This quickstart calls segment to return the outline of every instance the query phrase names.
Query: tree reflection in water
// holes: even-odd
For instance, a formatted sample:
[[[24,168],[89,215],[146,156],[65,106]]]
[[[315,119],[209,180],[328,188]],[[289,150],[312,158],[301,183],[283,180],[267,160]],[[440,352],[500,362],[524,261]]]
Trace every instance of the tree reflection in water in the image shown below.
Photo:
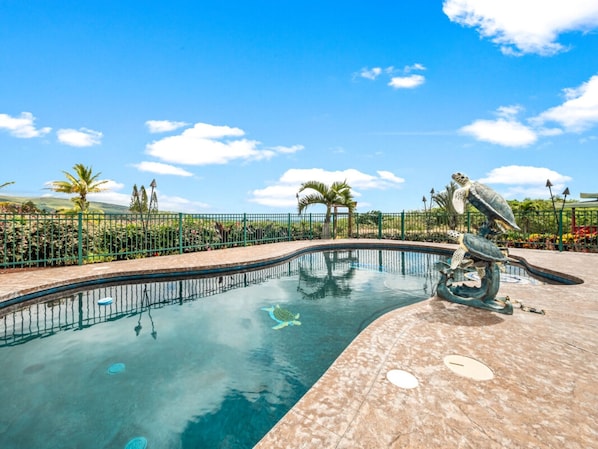
[[[315,264],[316,266],[305,267],[302,262],[299,266],[299,283],[297,289],[302,295],[304,299],[313,300],[321,299],[327,296],[340,297],[346,297],[350,295],[352,291],[350,283],[356,272],[356,267],[352,264],[360,259],[350,250],[346,252],[336,251],[321,252],[324,262],[326,271],[323,276],[320,268],[320,264]]]

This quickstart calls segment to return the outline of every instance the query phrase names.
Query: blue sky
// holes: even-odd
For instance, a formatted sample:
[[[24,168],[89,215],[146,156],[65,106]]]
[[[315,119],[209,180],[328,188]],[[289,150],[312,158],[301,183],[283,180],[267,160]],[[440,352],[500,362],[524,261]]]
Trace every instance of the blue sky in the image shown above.
[[[160,210],[213,213],[244,212],[295,212],[298,186],[309,179],[330,183],[347,179],[356,197],[359,212],[374,210],[393,212],[423,208],[422,196],[443,190],[457,170],[489,185],[508,199],[548,198],[547,178],[554,184],[553,194],[569,188],[574,199],[582,192],[598,192],[598,3],[594,0],[516,0],[379,1],[169,1],[83,1],[0,0],[0,182],[16,182],[0,191],[6,195],[56,195],[47,189],[49,181],[64,179],[63,173],[78,163],[92,166],[110,189],[89,198],[128,205],[133,184],[148,186],[155,178]],[[310,212],[324,212],[315,205]]]

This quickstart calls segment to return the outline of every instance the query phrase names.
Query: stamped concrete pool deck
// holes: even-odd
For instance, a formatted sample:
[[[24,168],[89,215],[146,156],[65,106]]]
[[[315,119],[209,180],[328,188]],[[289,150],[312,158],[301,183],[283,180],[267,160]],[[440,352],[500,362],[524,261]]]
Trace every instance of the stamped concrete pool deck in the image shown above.
[[[362,332],[313,387],[257,445],[259,449],[290,448],[368,448],[598,448],[598,254],[528,250],[511,250],[511,255],[524,258],[530,265],[579,278],[584,283],[573,285],[538,285],[502,283],[498,296],[509,296],[515,307],[513,315],[506,315],[455,304],[433,297],[422,302],[387,313]],[[160,271],[176,272],[229,267],[275,260],[320,246],[324,241],[300,241],[89,265],[0,273],[0,302],[9,301],[23,295],[76,282]],[[492,371],[493,379],[477,380],[456,373],[444,359],[451,354],[478,360]],[[401,389],[386,378],[390,370],[403,370],[418,378],[418,387]],[[325,241],[333,246],[357,242],[361,244],[422,247],[416,243],[360,239]],[[432,247],[453,250],[455,245],[425,244]],[[529,312],[529,308],[541,310],[543,314]]]

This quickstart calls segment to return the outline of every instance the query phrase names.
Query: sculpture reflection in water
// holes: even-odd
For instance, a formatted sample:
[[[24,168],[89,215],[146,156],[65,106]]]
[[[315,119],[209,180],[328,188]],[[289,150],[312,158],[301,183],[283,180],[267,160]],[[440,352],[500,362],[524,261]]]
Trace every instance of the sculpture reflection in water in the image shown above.
[[[500,266],[508,262],[507,251],[498,247],[492,240],[496,235],[509,230],[519,230],[512,211],[506,200],[486,185],[471,180],[461,173],[454,173],[451,178],[460,186],[454,193],[452,200],[453,206],[458,213],[464,213],[466,204],[470,204],[486,216],[486,221],[478,228],[478,234],[462,233],[453,230],[449,231],[449,236],[458,243],[458,247],[448,262],[439,262],[438,267],[441,277],[437,285],[437,295],[445,300],[478,308],[490,310],[505,314],[513,314],[513,308],[508,298],[497,298],[500,282]],[[467,281],[466,274],[473,271],[477,272],[480,282],[474,285]]]

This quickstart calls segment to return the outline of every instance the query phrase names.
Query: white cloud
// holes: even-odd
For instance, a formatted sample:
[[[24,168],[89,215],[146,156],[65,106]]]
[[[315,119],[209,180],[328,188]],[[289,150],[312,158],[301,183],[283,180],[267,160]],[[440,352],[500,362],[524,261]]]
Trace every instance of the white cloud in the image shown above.
[[[534,53],[542,55],[552,55],[565,50],[565,46],[557,42],[559,34],[575,31],[585,32],[598,27],[598,2],[594,0],[570,0],[566,1],[548,0],[510,0],[490,1],[468,0],[444,0],[443,10],[450,20],[464,26],[476,28],[482,37],[489,38],[500,47],[503,54],[516,54]]]
[[[150,133],[159,133],[172,131],[180,128],[189,125],[189,124],[185,122],[164,120],[149,120],[145,122],[145,123]]]
[[[102,183],[102,188],[106,190],[107,191],[113,191],[120,190],[124,188],[124,184],[113,180],[106,180],[107,182],[103,184]]]
[[[381,179],[386,180],[392,183],[400,184],[405,182],[405,179],[403,178],[398,177],[392,173],[388,171],[378,171],[377,173]]]
[[[565,188],[567,182],[573,179],[569,176],[563,175],[551,169],[543,167],[526,166],[510,165],[496,168],[492,170],[483,178],[478,181],[488,184],[502,184],[508,187],[502,195],[506,198],[550,198],[550,193],[546,186],[546,181],[549,179],[553,185],[552,192],[555,195],[559,195]]]
[[[192,173],[178,167],[171,165],[155,162],[143,161],[139,163],[133,165],[140,171],[167,175],[186,176],[184,177],[192,176]]]
[[[97,202],[102,202],[124,206],[130,206],[131,196],[132,195],[123,193],[110,191],[104,191],[106,192],[93,193],[88,195],[87,200]]]
[[[371,69],[365,68],[360,71],[359,76],[360,76],[367,79],[374,80],[382,73],[382,68],[378,67],[375,67]]]
[[[186,213],[195,213],[204,211],[210,207],[208,204],[190,200],[177,196],[171,196],[158,193],[158,203],[160,211],[181,212]]]
[[[509,106],[502,106],[497,109],[496,114],[497,116],[506,118],[507,119],[511,119],[513,118],[521,112],[523,111],[523,107],[519,105],[511,105]]]
[[[538,136],[548,136],[546,137],[562,135],[563,134],[563,130],[559,128],[537,128],[536,132]]]
[[[304,149],[304,146],[300,145],[294,145],[290,147],[282,146],[280,146],[272,147],[273,150],[277,152],[287,154],[291,154],[300,151]]]
[[[524,110],[521,105],[502,106],[497,109],[496,114],[499,118],[495,120],[477,120],[470,124],[461,128],[461,132],[472,136],[478,140],[505,146],[516,147],[526,146],[535,143],[539,137],[551,137],[560,135],[566,132],[582,133],[598,124],[598,75],[594,75],[586,82],[575,88],[567,88],[563,90],[565,102],[558,106],[550,108],[536,116],[528,119],[529,126],[519,122],[515,116]],[[564,128],[545,126],[546,124],[555,122]]]
[[[87,196],[89,201],[103,202],[120,205],[127,206],[130,204],[130,195],[128,194],[117,192],[125,188],[124,184],[118,182],[113,180],[107,180],[101,187],[106,190],[101,191],[103,192],[91,193]]]
[[[402,77],[392,77],[388,85],[396,89],[404,88],[408,89],[417,87],[425,82],[425,77],[421,75],[415,74],[410,76]]]
[[[491,184],[510,184],[517,185],[528,184],[545,186],[546,180],[550,179],[552,183],[558,184],[568,182],[573,178],[565,175],[562,175],[555,171],[548,168],[542,167],[511,165],[496,168],[490,171],[484,178],[478,181]]]
[[[580,132],[598,124],[598,75],[594,75],[586,82],[576,88],[568,88],[564,90],[566,101],[561,105],[549,109],[532,119],[533,123],[541,124],[548,122],[556,122],[563,126],[567,131],[574,132]]]
[[[287,153],[297,151],[302,148],[301,146],[285,147],[275,147],[275,149],[259,149],[260,142],[243,138],[237,138],[246,135],[242,129],[225,126],[218,126],[202,123],[197,123],[191,128],[186,129],[179,135],[171,136],[152,142],[146,146],[146,153],[163,161],[171,163],[193,165],[225,164],[235,159],[252,160],[270,159],[275,156],[277,152]]]
[[[598,140],[598,136],[589,136],[587,137],[581,138],[580,141],[581,144],[584,144],[592,142],[596,140]]]
[[[328,185],[338,181],[346,181],[351,186],[353,195],[356,199],[362,195],[359,190],[377,189],[381,190],[399,187],[405,180],[388,171],[378,171],[377,176],[366,174],[355,169],[349,169],[341,171],[329,171],[317,168],[311,169],[291,169],[286,171],[276,183],[263,189],[251,191],[252,197],[249,201],[271,207],[297,207],[296,195],[302,183],[313,180],[320,181]]]
[[[477,140],[489,142],[495,144],[512,147],[519,147],[529,145],[537,141],[537,134],[530,128],[513,119],[499,118],[495,120],[475,120],[472,124],[462,127],[459,132],[473,136]]]
[[[423,64],[419,63],[416,63],[409,66],[405,66],[403,70],[406,73],[408,73],[415,70],[422,71],[426,70],[426,68]]]
[[[6,130],[15,137],[22,138],[29,138],[40,137],[52,131],[50,127],[45,127],[37,130],[34,125],[35,117],[29,112],[22,112],[20,117],[12,117],[6,114],[0,114],[0,129]]]
[[[156,190],[156,194],[158,199],[158,206],[160,211],[195,213],[207,209],[209,205],[199,202],[189,200],[181,197],[165,195]],[[91,201],[103,202],[129,207],[131,199],[131,193],[122,193],[117,191],[124,189],[125,185],[109,179],[104,186],[107,190],[101,192],[88,194],[88,199]]]
[[[79,130],[71,129],[61,129],[57,131],[58,140],[62,143],[70,146],[79,147],[86,147],[100,144],[103,134],[100,132],[85,128],[80,128]]]
[[[384,68],[379,67],[369,68],[364,68],[356,75],[360,77],[372,80],[376,80],[383,73],[391,77],[388,85],[396,89],[403,88],[414,88],[424,83],[425,81],[425,77],[421,75],[415,74],[407,76],[397,76],[393,77],[392,75],[398,73],[408,74],[413,71],[423,71],[427,69],[422,63],[413,63],[415,64],[405,66],[402,70],[391,66]]]

